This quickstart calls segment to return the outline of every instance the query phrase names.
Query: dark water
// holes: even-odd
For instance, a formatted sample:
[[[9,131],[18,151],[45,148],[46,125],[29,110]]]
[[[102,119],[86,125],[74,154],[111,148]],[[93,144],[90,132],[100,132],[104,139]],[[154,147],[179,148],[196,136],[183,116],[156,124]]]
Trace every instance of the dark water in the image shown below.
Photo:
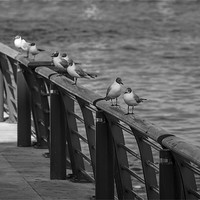
[[[90,89],[104,96],[108,85],[118,76],[122,78],[125,86],[124,89],[128,86],[132,87],[140,96],[150,99],[136,108],[135,113],[149,120],[171,132],[185,138],[198,145],[200,144],[200,38],[200,2],[197,0],[145,0],[90,0],[58,1],[48,0],[34,1],[28,0],[20,1],[16,0],[12,1],[6,1],[0,1],[0,41],[1,41],[13,47],[13,43],[12,38],[17,34],[21,35],[29,41],[34,41],[40,46],[52,52],[56,50],[65,51],[75,60],[84,63],[84,68],[89,71],[99,72],[99,77],[95,80],[81,80],[78,82]],[[126,106],[120,97],[120,103],[122,107],[126,109]],[[42,55],[37,58],[42,60]]]

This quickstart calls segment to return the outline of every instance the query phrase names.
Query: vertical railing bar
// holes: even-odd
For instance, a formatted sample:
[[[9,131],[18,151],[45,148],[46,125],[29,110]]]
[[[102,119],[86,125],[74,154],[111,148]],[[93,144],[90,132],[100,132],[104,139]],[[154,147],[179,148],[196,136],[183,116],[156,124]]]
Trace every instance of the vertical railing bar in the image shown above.
[[[17,87],[18,85],[17,94],[17,99],[18,117],[17,136],[17,145],[23,147],[27,146],[31,146],[31,105],[30,94],[21,68],[19,64],[17,72]]]
[[[64,106],[60,94],[54,85],[52,85],[51,88],[51,95],[50,97],[51,101],[50,107],[51,105],[50,114],[50,125],[51,129],[50,140],[50,178],[53,179],[57,179],[62,180],[66,179],[66,145],[65,124],[65,119],[63,109]]]
[[[114,165],[112,136],[110,131],[109,130],[109,125],[107,120],[103,112],[101,111],[97,111],[96,116],[96,176],[96,184],[96,199],[114,199],[114,171],[113,167]]]

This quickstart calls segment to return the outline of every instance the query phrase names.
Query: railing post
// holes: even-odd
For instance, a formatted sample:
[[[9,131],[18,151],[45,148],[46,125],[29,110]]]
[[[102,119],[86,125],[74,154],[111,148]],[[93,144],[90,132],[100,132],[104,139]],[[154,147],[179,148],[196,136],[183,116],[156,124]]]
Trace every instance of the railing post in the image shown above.
[[[4,86],[3,79],[3,75],[2,70],[0,65],[0,122],[3,122],[4,120]]]
[[[114,158],[113,151],[112,133],[109,131],[109,125],[102,111],[97,111],[96,116],[96,199],[114,199],[114,171],[113,156]]]
[[[170,200],[177,199],[176,197],[178,192],[176,191],[175,176],[174,170],[175,170],[173,159],[171,153],[172,152],[168,149],[163,149],[161,150],[160,151],[160,160],[159,169],[160,167],[159,174],[159,179],[160,185],[159,183],[160,191],[160,200],[164,200],[165,199]]]
[[[30,93],[27,86],[26,82],[23,75],[22,69],[18,65],[17,78],[17,101],[18,115],[17,138],[17,146],[24,147],[32,146],[31,145],[31,114],[30,97]]]
[[[51,85],[50,106],[50,178],[53,179],[65,180],[66,178],[66,143],[65,126],[65,122],[64,107],[61,96],[59,92],[54,85]]]

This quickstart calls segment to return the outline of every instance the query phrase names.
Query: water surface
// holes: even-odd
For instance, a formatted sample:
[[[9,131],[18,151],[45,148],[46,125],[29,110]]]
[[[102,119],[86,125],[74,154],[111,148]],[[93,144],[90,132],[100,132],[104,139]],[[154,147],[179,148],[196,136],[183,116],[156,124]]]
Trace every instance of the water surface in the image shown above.
[[[60,1],[46,0],[35,1],[27,0],[22,1],[16,0],[14,1],[8,0],[6,1],[0,1],[0,33],[1,41],[13,47],[13,43],[12,39],[15,35],[19,34],[29,41],[35,41],[41,47],[49,50],[49,53],[58,50],[66,52],[75,60],[84,63],[83,67],[87,70],[97,72],[100,76],[95,80],[83,80],[77,81],[82,85],[104,96],[108,85],[112,83],[117,76],[121,77],[124,83],[124,88],[129,87],[133,88],[137,94],[149,100],[142,104],[135,109],[135,113],[175,134],[187,139],[193,143],[200,145],[200,78],[200,2],[189,0],[169,0],[147,1],[139,0],[135,1],[131,0],[111,0],[107,1],[99,0]],[[126,110],[126,106],[120,97],[120,105]]]

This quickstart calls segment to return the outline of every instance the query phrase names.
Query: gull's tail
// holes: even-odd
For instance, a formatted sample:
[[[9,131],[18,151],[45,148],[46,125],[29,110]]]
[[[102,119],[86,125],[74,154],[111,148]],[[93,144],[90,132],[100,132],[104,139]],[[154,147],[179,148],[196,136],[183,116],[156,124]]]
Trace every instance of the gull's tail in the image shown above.
[[[96,78],[97,76],[97,74],[93,73],[88,73],[86,74],[92,78]]]
[[[42,49],[38,49],[38,51],[39,51],[41,52],[46,50]]]
[[[148,99],[142,98],[140,98],[139,101],[139,103],[144,101]]]

